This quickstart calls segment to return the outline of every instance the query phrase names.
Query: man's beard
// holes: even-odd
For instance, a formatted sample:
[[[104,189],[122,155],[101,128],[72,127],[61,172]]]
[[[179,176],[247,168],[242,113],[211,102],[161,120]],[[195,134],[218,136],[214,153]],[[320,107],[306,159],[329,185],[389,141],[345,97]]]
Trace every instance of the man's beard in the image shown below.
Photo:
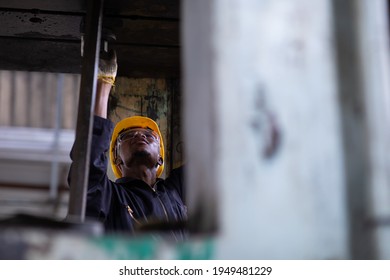
[[[128,159],[128,161],[126,161],[126,166],[130,166],[134,164],[134,163],[139,164],[144,164],[151,167],[152,166],[156,166],[157,163],[153,159],[151,154],[150,153],[150,152],[143,150],[139,150],[141,151],[137,151],[132,154],[131,158]]]
[[[142,151],[138,151],[134,152],[132,156],[135,158],[148,158],[150,157],[150,153],[144,150],[140,150]]]

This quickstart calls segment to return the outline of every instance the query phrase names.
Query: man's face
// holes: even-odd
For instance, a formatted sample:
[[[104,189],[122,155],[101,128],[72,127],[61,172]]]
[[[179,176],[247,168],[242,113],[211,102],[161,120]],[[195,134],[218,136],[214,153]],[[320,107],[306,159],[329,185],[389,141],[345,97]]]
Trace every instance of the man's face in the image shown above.
[[[117,149],[117,156],[120,161],[128,165],[134,160],[142,160],[143,163],[149,162],[149,163],[154,165],[162,160],[160,153],[160,140],[158,134],[152,130],[147,128],[140,128],[131,128],[121,133],[118,137],[116,145]]]

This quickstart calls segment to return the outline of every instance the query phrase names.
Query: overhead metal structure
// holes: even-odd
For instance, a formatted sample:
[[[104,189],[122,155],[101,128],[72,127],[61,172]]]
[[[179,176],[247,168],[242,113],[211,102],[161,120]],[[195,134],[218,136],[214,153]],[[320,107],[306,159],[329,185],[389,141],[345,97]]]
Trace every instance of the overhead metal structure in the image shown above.
[[[71,73],[81,73],[80,41],[81,37],[80,25],[87,15],[87,0],[24,0],[16,1],[0,0],[0,69],[9,70],[37,71]],[[180,7],[179,0],[106,0],[103,9],[102,27],[111,30],[116,36],[115,47],[119,63],[118,76],[139,77],[164,77],[171,78],[180,76],[180,57],[179,22]]]

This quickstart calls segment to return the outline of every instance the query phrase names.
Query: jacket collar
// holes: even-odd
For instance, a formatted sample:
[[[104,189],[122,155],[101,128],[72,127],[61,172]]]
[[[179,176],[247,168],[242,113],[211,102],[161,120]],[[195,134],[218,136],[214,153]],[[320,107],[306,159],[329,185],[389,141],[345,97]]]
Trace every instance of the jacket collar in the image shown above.
[[[143,184],[147,185],[144,181],[139,179],[128,177],[124,177],[116,179],[115,183],[125,184],[129,184],[129,183],[137,185],[143,185]],[[156,188],[158,184],[164,180],[160,178],[158,178],[157,177],[156,182],[153,187],[154,188]]]

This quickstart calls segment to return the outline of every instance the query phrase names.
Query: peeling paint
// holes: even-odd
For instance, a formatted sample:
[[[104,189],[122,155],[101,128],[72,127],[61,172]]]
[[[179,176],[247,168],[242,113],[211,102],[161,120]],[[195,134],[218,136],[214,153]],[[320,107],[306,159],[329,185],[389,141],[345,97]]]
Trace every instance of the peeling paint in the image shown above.
[[[276,114],[270,107],[267,103],[266,98],[266,93],[263,87],[259,87],[255,95],[254,100],[254,110],[255,112],[250,123],[250,125],[254,132],[255,133],[260,135],[260,141],[258,145],[259,149],[260,158],[269,159],[273,157],[280,148],[281,136],[281,131],[280,127],[278,123]]]

